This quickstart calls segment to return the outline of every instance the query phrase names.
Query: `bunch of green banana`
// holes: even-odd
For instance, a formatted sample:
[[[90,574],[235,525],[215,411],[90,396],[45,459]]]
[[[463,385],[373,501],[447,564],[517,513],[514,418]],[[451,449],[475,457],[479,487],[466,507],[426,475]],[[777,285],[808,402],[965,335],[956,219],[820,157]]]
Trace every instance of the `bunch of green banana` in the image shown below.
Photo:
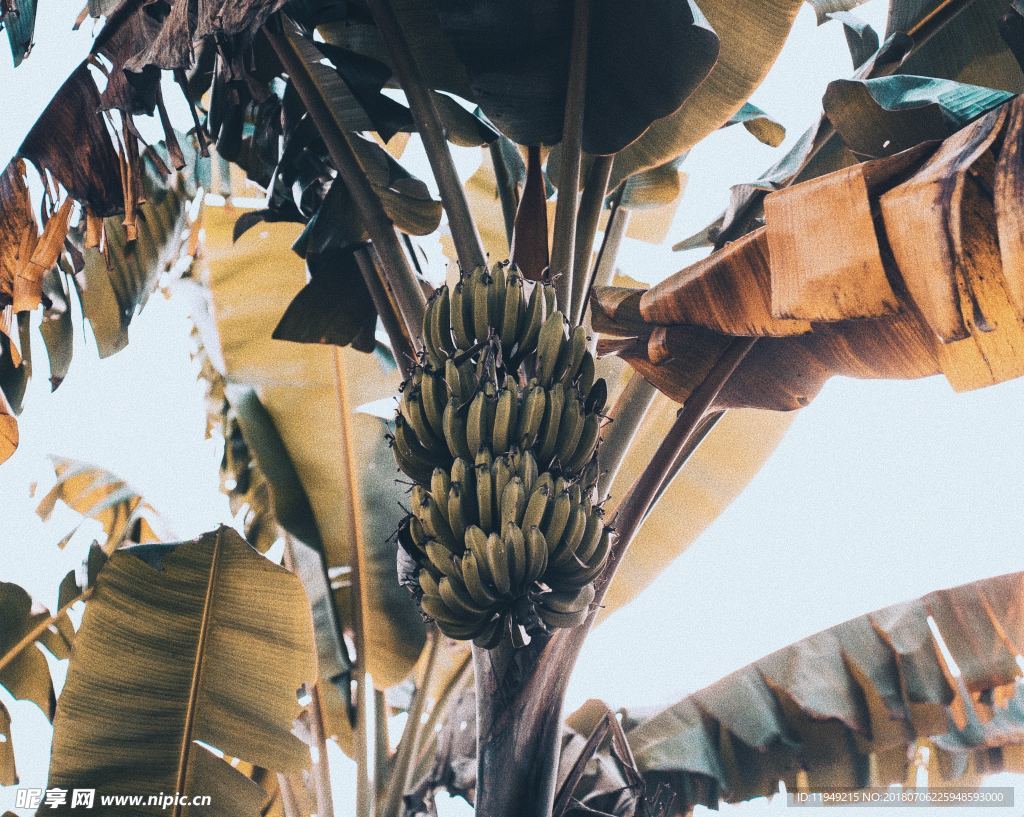
[[[563,314],[554,309],[554,288],[535,283],[528,298],[521,274],[500,264],[490,272],[481,267],[450,289],[441,286],[428,303],[423,332],[424,350],[422,365],[417,365],[402,389],[393,445],[400,468],[414,480],[426,483],[433,466],[449,467],[455,457],[473,458],[484,445],[497,455],[513,448],[533,449],[539,468],[576,476],[593,460],[600,433],[601,414],[607,399],[606,381],[595,378],[595,362],[587,347],[586,329],[579,325],[569,334]]]
[[[594,597],[593,581],[606,566],[612,536],[589,492],[579,482],[539,472],[531,453],[512,452],[493,460],[486,449],[471,463],[459,457],[448,472],[436,467],[428,486],[415,485],[411,493],[412,513],[403,529],[402,544],[417,563],[421,608],[450,638],[474,639],[483,646],[492,646],[505,632],[534,631],[575,626],[585,620]]]
[[[392,444],[399,466],[414,482],[411,513],[403,526],[400,540],[417,568],[407,584],[418,587],[421,608],[447,635],[491,647],[509,632],[514,643],[525,643],[526,634],[579,625],[588,616],[594,597],[593,581],[605,567],[612,536],[594,502],[601,417],[607,398],[606,382],[595,378],[595,366],[582,325],[569,332],[564,315],[555,308],[555,289],[542,283],[528,284],[514,268],[501,263],[490,270],[478,268],[450,289],[442,286],[429,301],[423,326],[423,357],[402,388]]]

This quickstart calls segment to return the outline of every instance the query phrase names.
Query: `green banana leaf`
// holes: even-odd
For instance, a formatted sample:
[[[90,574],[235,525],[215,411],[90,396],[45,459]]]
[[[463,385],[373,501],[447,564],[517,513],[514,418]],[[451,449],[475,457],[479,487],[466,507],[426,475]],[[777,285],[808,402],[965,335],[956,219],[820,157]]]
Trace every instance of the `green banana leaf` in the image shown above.
[[[394,481],[398,474],[384,438],[385,426],[379,419],[355,413],[356,406],[395,394],[401,376],[376,357],[345,349],[275,340],[270,336],[280,316],[307,279],[301,261],[289,250],[299,230],[296,225],[268,224],[231,241],[235,212],[208,207],[203,215],[207,244],[199,275],[208,292],[209,321],[200,321],[205,345],[229,385],[252,388],[268,414],[306,494],[323,547],[323,554],[332,582],[338,620],[346,627],[355,627],[360,615],[364,631],[366,668],[381,689],[397,684],[407,676],[424,645],[424,628],[413,603],[396,581],[395,545],[389,540],[403,511],[404,489]],[[283,467],[260,456],[274,456],[250,444],[263,472],[269,478]],[[357,596],[352,589],[353,569],[363,592]],[[275,497],[286,489],[272,479]]]
[[[825,113],[849,150],[861,157],[876,157],[892,155],[924,141],[942,139],[1011,97],[1010,92],[945,80],[902,74],[867,80],[838,80],[829,84],[823,99]]]
[[[6,29],[14,63],[17,67],[28,54],[32,46],[36,15],[36,0],[18,0],[17,4],[5,14],[0,16],[0,28]]]
[[[310,84],[314,86],[324,102],[333,124],[341,132],[345,133],[372,187],[379,197],[386,213],[400,230],[411,235],[425,235],[434,231],[441,221],[441,203],[431,197],[425,184],[412,176],[392,157],[376,143],[358,135],[359,122],[366,117],[366,113],[338,72],[323,63],[324,56],[310,35],[303,31],[295,22],[285,18],[284,40],[303,66]]]
[[[39,647],[44,647],[56,658],[67,658],[72,631],[65,612],[52,616],[46,610],[33,605],[33,600],[23,588],[13,583],[0,582],[0,684],[17,700],[24,700],[34,702],[49,718],[53,718],[55,703],[54,688],[46,659]]]
[[[939,760],[937,767],[949,785],[977,785],[984,774],[996,770],[1021,771],[1019,746],[1024,745],[1024,693],[1017,658],[1024,646],[1024,574],[1018,572],[931,593],[915,601],[893,605],[843,623],[777,651],[650,717],[623,715],[628,740],[646,780],[668,782],[688,807],[698,802],[715,808],[720,797],[732,801],[772,795],[782,779],[790,792],[802,785],[812,790],[913,783],[912,748],[916,741],[929,741]]]
[[[296,692],[316,679],[316,656],[308,603],[298,578],[259,555],[232,530],[223,527],[187,544],[144,546],[140,555],[120,550],[106,563],[85,611],[54,726],[49,785],[66,789],[89,787],[103,793],[210,795],[209,815],[258,815],[264,804],[264,791],[212,750],[276,771],[298,770],[308,765],[309,749],[290,731],[300,708]],[[164,806],[135,807],[137,814],[162,814]],[[69,804],[43,813],[73,813]]]
[[[708,23],[720,39],[720,53],[709,74],[678,110],[658,120],[636,141],[617,154],[609,186],[612,190],[628,176],[664,163],[688,150],[735,115],[764,78],[777,57],[788,35],[802,0],[709,0],[700,4]]]

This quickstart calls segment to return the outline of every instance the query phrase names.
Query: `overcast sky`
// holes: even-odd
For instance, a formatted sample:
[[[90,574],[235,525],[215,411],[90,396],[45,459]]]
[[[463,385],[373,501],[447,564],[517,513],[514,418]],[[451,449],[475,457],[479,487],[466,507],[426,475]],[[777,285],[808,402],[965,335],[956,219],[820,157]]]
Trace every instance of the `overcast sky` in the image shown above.
[[[1019,535],[1024,526],[1024,430],[1020,421],[1024,384],[1019,381],[957,397],[941,377],[908,383],[835,380],[800,414],[775,454],[745,492],[704,535],[637,600],[591,634],[569,688],[569,707],[600,696],[614,707],[667,704],[774,649],[855,615],[941,587],[1024,568]],[[218,445],[202,440],[204,408],[187,351],[188,322],[181,306],[156,298],[132,325],[129,349],[106,361],[97,361],[93,342],[79,343],[71,374],[56,394],[48,394],[42,343],[37,343],[39,366],[21,423],[22,447],[0,470],[2,579],[20,582],[44,602],[53,604],[57,580],[82,556],[77,547],[58,555],[53,547],[70,515],[47,527],[34,517],[28,484],[47,480],[47,452],[91,460],[125,476],[169,519],[181,537],[193,536],[228,518],[227,504],[217,489]],[[788,127],[787,146],[815,119],[826,83],[851,71],[839,24],[818,27],[806,6],[778,63],[752,100]],[[89,32],[68,33],[73,10],[62,3],[40,5],[39,46],[15,74],[0,53],[0,99],[6,123],[0,131],[0,159],[6,159],[63,77],[88,49]],[[690,178],[667,245],[697,230],[722,211],[730,185],[752,179],[783,152],[759,144],[740,127],[715,134],[692,152],[684,167]],[[26,785],[44,785],[48,726],[31,704],[12,704],[19,769]],[[686,264],[669,249],[631,242],[620,259],[625,273],[656,281]],[[886,3],[873,0],[857,12],[882,31]],[[0,789],[0,810],[13,807],[13,789]],[[342,779],[338,793],[339,813],[346,813],[347,784]],[[747,815],[780,808],[761,804],[742,808]],[[474,159],[463,153],[459,166],[470,167]]]

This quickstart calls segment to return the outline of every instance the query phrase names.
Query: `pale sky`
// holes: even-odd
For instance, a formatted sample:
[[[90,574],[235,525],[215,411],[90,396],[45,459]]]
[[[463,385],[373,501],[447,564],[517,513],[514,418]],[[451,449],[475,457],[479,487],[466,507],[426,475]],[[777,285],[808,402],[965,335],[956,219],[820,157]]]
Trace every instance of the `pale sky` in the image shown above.
[[[591,634],[569,688],[569,710],[591,697],[601,697],[613,707],[667,704],[776,648],[858,614],[943,587],[1024,568],[1019,532],[1024,528],[1024,429],[1019,418],[1024,399],[1024,380],[956,396],[941,377],[913,382],[834,380],[800,416],[763,470],[718,521],[641,596]],[[47,452],[93,461],[122,475],[156,506],[184,539],[229,519],[227,505],[217,488],[218,444],[203,440],[204,407],[187,352],[188,322],[182,306],[156,297],[132,326],[130,347],[109,360],[97,361],[92,340],[78,344],[70,376],[55,394],[49,395],[42,342],[37,340],[37,372],[21,423],[21,448],[0,470],[2,580],[18,581],[45,603],[53,604],[58,579],[79,560],[84,540],[60,554],[54,548],[71,516],[45,527],[34,515],[28,484],[48,479]],[[668,246],[702,227],[725,207],[729,185],[756,178],[815,118],[826,83],[851,72],[840,25],[815,26],[814,13],[805,6],[781,58],[752,100],[782,122],[789,132],[784,148],[764,147],[739,126],[714,135],[692,152],[684,167],[691,178],[665,248],[630,242],[619,259],[623,271],[646,280],[659,280],[689,262]],[[37,51],[14,73],[0,52],[0,97],[8,123],[0,133],[0,160],[6,160],[56,84],[88,48],[89,33],[67,34],[73,12],[61,4],[41,4]],[[14,716],[14,738],[23,785],[44,785],[48,725],[35,708],[0,695]],[[857,11],[882,33],[886,3],[874,0]],[[339,762],[338,814],[350,808],[346,764]],[[775,813],[781,806],[756,803],[736,810],[744,814]],[[0,789],[0,811],[14,806],[14,789]],[[460,168],[472,171],[472,155],[458,155]],[[466,814],[455,803],[445,813]]]

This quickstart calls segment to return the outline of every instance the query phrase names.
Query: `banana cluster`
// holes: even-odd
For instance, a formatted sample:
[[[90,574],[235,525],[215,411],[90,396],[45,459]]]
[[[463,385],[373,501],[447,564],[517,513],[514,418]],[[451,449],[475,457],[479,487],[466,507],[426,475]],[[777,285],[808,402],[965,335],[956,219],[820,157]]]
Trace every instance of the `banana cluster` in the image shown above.
[[[413,584],[423,610],[448,636],[491,647],[509,631],[515,643],[524,643],[524,634],[577,625],[586,618],[595,595],[592,582],[604,568],[612,537],[594,500],[601,418],[607,397],[606,383],[595,376],[595,363],[582,325],[569,331],[565,317],[556,308],[553,287],[527,283],[514,268],[501,264],[466,275],[452,288],[440,287],[429,302],[424,320],[422,358],[402,388],[392,445],[399,466],[413,481],[411,512],[400,532],[400,541],[415,565]]]

